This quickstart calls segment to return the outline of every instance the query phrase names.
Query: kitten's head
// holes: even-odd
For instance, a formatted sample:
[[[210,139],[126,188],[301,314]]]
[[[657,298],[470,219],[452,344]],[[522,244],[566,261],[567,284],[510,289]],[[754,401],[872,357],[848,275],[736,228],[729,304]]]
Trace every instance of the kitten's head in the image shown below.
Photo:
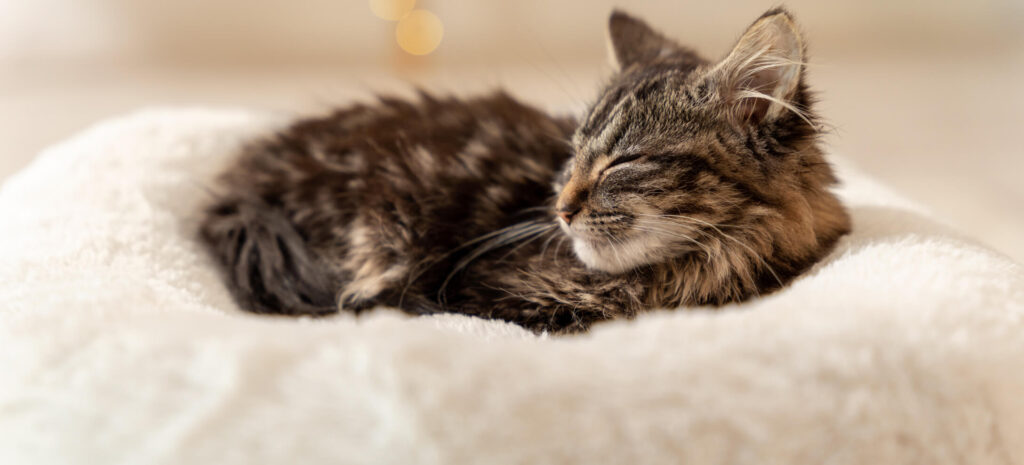
[[[715,256],[727,249],[749,249],[756,255],[784,254],[795,260],[818,253],[814,248],[829,246],[845,227],[845,213],[826,188],[835,181],[815,142],[819,133],[804,84],[804,42],[790,15],[779,8],[766,13],[749,27],[726,58],[712,64],[649,28],[644,22],[617,11],[610,18],[611,51],[618,71],[579,125],[572,142],[576,154],[556,184],[558,222],[571,238],[578,258],[591,268],[616,273],[695,252]]]

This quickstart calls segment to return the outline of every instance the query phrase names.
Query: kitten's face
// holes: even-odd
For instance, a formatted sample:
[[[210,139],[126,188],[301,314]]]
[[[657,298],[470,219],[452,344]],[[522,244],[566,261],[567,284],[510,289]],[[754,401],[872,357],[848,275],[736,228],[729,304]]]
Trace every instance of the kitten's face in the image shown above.
[[[743,201],[742,194],[722,179],[706,161],[706,145],[715,140],[715,130],[681,126],[678,130],[693,132],[686,137],[659,136],[657,132],[636,124],[630,130],[649,137],[623,138],[616,144],[606,141],[606,136],[579,136],[576,155],[568,171],[568,178],[559,195],[559,225],[571,237],[577,257],[591,268],[612,272],[621,272],[646,264],[662,261],[689,251],[701,251],[701,233],[708,224],[720,223],[734,214],[734,209]]]
[[[577,257],[590,268],[617,273],[693,252],[713,254],[733,228],[755,228],[761,218],[784,214],[788,205],[768,203],[759,192],[788,189],[800,161],[784,159],[809,144],[817,133],[809,121],[801,82],[803,45],[787,14],[766,15],[752,25],[731,54],[719,64],[711,64],[649,29],[644,23],[617,12],[611,19],[612,44],[620,70],[580,124],[573,140],[575,156],[556,185],[558,223],[572,240]]]

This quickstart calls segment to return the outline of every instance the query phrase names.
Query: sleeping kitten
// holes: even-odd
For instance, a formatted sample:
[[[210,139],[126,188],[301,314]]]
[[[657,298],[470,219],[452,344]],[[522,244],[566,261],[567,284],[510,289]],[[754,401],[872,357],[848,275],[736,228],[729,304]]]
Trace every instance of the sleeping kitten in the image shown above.
[[[804,43],[789,13],[776,8],[754,22],[723,61],[711,63],[624,13],[614,11],[608,24],[617,71],[583,119],[553,117],[501,93],[467,100],[421,95],[417,101],[382,98],[378,104],[350,106],[325,117],[302,121],[249,147],[222,179],[224,196],[206,213],[200,233],[227,272],[229,285],[244,309],[262,313],[322,315],[389,305],[413,314],[453,312],[511,321],[535,331],[575,332],[603,319],[630,318],[646,310],[736,302],[780,288],[823,257],[849,228],[849,217],[829,188],[836,180],[817,143],[819,132],[804,81]]]

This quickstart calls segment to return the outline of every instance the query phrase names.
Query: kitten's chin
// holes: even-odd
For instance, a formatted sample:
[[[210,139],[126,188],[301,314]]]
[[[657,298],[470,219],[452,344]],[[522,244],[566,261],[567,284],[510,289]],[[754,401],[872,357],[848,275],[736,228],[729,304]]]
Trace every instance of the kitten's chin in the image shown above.
[[[581,238],[573,238],[573,250],[580,261],[589,268],[615,274],[626,272],[640,266],[652,263],[656,249],[643,238],[632,238],[619,243],[595,244]]]

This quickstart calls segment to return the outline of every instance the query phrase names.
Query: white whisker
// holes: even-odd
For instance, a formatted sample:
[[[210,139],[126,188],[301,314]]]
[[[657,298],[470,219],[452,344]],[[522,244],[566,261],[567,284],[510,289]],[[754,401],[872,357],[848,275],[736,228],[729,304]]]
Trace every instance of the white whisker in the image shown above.
[[[778,283],[781,287],[785,284],[783,282],[775,271],[760,254],[756,253],[751,247],[738,239],[724,232],[716,225],[700,219],[683,215],[661,215],[662,217],[667,216],[675,218],[685,219],[691,221],[707,226],[714,230],[723,237],[730,240],[744,248],[750,253],[752,257],[757,259],[762,264]],[[649,215],[658,219],[659,215]]]
[[[546,222],[529,221],[521,223],[487,234],[491,238],[473,250],[456,264],[439,287],[438,296],[443,300],[447,286],[453,277],[482,255],[502,247],[527,239],[531,239],[557,226]]]

